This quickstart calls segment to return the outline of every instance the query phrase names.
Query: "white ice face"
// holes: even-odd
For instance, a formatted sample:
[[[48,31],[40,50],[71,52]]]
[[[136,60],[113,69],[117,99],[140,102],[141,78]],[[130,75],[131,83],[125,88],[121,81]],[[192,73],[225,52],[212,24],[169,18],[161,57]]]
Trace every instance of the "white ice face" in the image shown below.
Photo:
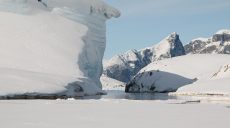
[[[111,7],[110,7],[103,2],[102,1],[98,2],[97,0],[68,0],[64,2],[62,1],[64,0],[45,0],[47,1],[43,1],[47,6],[49,8],[52,10],[52,13],[64,16],[65,17],[72,20],[83,24],[87,26],[88,30],[87,35],[83,37],[83,40],[85,44],[85,46],[83,49],[84,52],[79,56],[80,58],[78,62],[81,70],[83,70],[85,76],[88,77],[92,78],[97,85],[101,88],[101,84],[99,80],[100,77],[102,73],[102,61],[106,45],[106,23],[105,25],[106,20],[112,17],[117,17],[121,14],[118,11]]]
[[[0,58],[6,58],[15,63],[12,67],[19,67],[24,70],[29,70],[41,72],[47,72],[53,74],[61,74],[65,72],[64,75],[78,78],[80,76],[81,81],[77,82],[86,87],[81,87],[86,91],[91,89],[100,90],[101,88],[101,84],[99,79],[102,73],[102,60],[106,44],[106,20],[112,17],[117,17],[121,14],[117,10],[107,5],[103,1],[97,0],[40,0],[42,1],[34,0],[0,0],[0,13],[4,13],[0,16],[0,21],[6,25],[0,27],[10,32],[0,31],[0,33],[5,34],[4,38],[0,38],[0,40],[4,47],[13,46],[18,53],[12,51],[12,49],[6,50],[7,54],[0,54]],[[6,60],[2,59],[0,66],[8,66],[10,69],[9,64],[2,65],[9,60]],[[25,62],[18,62],[16,58],[20,58],[26,60]],[[58,69],[57,65],[59,64],[54,61],[63,63]],[[18,37],[18,40],[13,39],[12,37]],[[13,45],[17,42],[17,48]],[[6,57],[5,55],[11,55],[11,57]],[[28,69],[31,65],[34,68]],[[8,45],[3,43],[8,41]],[[44,53],[43,49],[48,49]],[[77,81],[68,81],[72,83]],[[80,72],[76,72],[79,68]],[[15,15],[16,12],[19,15]],[[82,80],[81,78],[87,78]],[[62,68],[62,73],[60,71]]]

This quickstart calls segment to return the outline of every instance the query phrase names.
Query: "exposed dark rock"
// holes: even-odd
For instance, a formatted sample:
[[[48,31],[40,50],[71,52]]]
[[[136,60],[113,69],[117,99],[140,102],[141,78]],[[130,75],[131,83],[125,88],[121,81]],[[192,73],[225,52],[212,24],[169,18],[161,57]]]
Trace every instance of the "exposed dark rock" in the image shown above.
[[[222,54],[230,54],[230,43],[229,45],[230,39],[230,34],[224,32],[219,34],[214,34],[212,37],[207,40],[198,39],[196,40],[191,41],[190,43],[184,46],[187,54],[207,54],[211,53]]]
[[[216,51],[217,50],[217,46],[213,45],[211,46],[209,46],[204,49],[199,53],[203,54],[212,53]]]
[[[151,86],[150,89],[150,91],[154,92],[156,87],[155,86]]]
[[[195,54],[200,52],[207,44],[211,43],[210,39],[209,41],[197,40],[193,40],[195,41],[192,41],[188,44],[184,46],[186,53],[186,54],[190,53]]]
[[[171,45],[170,53],[171,55],[169,56],[174,57],[184,55],[185,55],[185,50],[181,41],[180,40],[179,35],[175,33],[171,34],[169,39],[168,40]]]
[[[150,74],[151,77],[153,73],[152,72],[148,73]]]
[[[224,34],[217,34],[213,35],[212,40],[212,42],[216,42],[220,41],[223,42],[230,41],[230,35],[228,34],[222,33]]]

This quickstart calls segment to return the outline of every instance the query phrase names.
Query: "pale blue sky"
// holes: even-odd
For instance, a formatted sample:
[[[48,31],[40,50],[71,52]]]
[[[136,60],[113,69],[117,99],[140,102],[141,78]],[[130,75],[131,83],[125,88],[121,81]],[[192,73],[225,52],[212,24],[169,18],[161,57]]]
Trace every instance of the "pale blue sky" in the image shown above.
[[[105,54],[106,60],[116,54],[122,53],[130,49],[139,49],[153,45],[161,40],[165,37],[172,32],[176,32],[180,34],[181,40],[184,44],[188,43],[191,40],[198,37],[210,37],[214,33],[220,29],[226,28],[230,28],[230,0],[105,0],[106,2],[120,10],[122,15],[120,18],[108,21],[107,25],[107,46]]]

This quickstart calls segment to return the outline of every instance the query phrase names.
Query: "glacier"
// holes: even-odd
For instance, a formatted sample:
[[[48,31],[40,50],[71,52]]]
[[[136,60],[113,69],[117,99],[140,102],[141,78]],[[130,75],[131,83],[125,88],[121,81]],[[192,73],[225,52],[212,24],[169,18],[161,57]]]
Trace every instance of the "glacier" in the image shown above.
[[[0,53],[0,84],[0,96],[11,95],[18,95],[22,94],[33,95],[59,95],[71,97],[89,95],[94,95],[103,93],[100,80],[100,77],[102,73],[102,60],[106,44],[106,20],[111,18],[120,16],[120,12],[114,8],[99,0],[39,0],[0,0],[0,44],[1,48]]]

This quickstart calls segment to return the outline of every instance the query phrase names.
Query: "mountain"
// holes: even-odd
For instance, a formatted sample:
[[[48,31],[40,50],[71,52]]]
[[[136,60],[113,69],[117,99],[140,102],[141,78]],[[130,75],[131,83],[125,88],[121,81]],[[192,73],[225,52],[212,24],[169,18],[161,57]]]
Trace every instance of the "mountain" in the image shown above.
[[[99,0],[70,0],[66,1],[60,0],[1,0],[0,3],[0,53],[0,96],[13,95],[49,95],[58,96],[56,95],[71,97],[87,95],[95,95],[103,92],[101,86],[100,77],[102,73],[102,60],[105,48],[106,39],[105,35],[106,31],[106,20],[115,17],[119,17],[120,13],[114,8]]]
[[[125,92],[172,92],[176,91],[176,93],[181,94],[190,95],[197,94],[201,95],[212,94],[230,94],[230,87],[228,83],[230,82],[230,56],[221,54],[194,54],[192,55],[187,55],[159,61],[154,62],[143,68],[126,86]]]
[[[216,33],[210,38],[198,38],[193,40],[188,44],[184,46],[187,54],[200,54],[198,53],[204,54],[208,53],[225,54],[230,54],[230,30],[224,29],[225,30],[220,30]]]
[[[126,52],[126,53],[112,57],[110,60],[108,60],[104,66],[104,71],[103,73],[107,76],[120,81],[125,82],[129,82],[136,73],[142,69],[144,67],[150,63],[155,61],[178,56],[185,55],[185,51],[178,34],[174,32],[168,36],[156,45],[146,48],[139,50],[131,50]]]

